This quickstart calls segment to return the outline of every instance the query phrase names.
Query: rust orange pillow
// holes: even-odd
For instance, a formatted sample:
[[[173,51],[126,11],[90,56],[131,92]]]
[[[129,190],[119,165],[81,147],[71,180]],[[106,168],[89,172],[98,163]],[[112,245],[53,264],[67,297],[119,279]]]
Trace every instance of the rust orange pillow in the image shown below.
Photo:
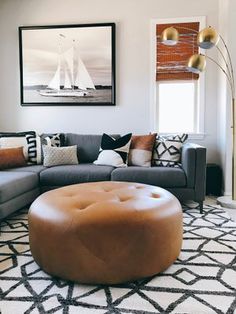
[[[153,149],[155,142],[157,133],[153,133],[155,134],[143,135],[136,135],[132,136],[130,149],[129,156],[129,165],[135,166],[150,167],[152,158]]]
[[[15,148],[0,148],[0,170],[2,170],[10,168],[24,166],[27,164],[23,153],[23,147],[17,147]]]

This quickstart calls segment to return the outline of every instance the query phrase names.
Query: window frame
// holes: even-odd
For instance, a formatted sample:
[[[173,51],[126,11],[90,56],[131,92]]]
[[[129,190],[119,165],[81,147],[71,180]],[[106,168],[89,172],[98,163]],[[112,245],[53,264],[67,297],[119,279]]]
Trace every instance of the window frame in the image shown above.
[[[159,110],[158,101],[158,83],[156,80],[156,25],[159,24],[177,23],[192,22],[200,22],[200,30],[206,26],[206,16],[197,16],[195,17],[188,17],[161,19],[151,19],[151,47],[150,78],[150,122],[151,130],[160,134],[160,135],[164,135],[167,133],[160,133],[158,129],[158,114]],[[194,132],[189,134],[189,138],[196,139],[203,139],[205,135],[204,133],[205,115],[205,71],[200,76],[199,80],[196,81],[199,87],[194,90],[196,91],[195,96],[198,100],[196,105],[195,103],[194,128]],[[160,81],[160,83],[178,83],[185,82],[185,80],[180,81],[174,80],[176,81]],[[172,134],[171,132],[167,134]]]

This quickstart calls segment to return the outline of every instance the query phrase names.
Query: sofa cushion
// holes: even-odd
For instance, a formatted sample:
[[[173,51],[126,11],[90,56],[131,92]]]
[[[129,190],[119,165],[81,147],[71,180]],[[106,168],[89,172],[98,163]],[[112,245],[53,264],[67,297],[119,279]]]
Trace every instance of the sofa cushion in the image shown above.
[[[18,210],[27,206],[30,204],[39,196],[40,192],[39,188],[35,188],[29,191],[12,198],[7,201],[3,203],[0,203],[0,220],[8,216],[17,210]],[[0,239],[1,237],[1,232],[0,234]]]
[[[38,176],[36,173],[24,172],[2,171],[0,171],[0,203],[6,202],[7,201],[22,194],[31,190],[37,187],[38,185]]]
[[[186,177],[184,172],[181,168],[159,167],[152,167],[148,168],[135,166],[131,166],[127,168],[118,168],[113,171],[111,177],[112,181],[123,181],[136,182],[148,184],[163,187],[163,188],[168,187],[168,188],[175,187],[182,187],[186,186]]]
[[[111,173],[114,168],[110,166],[99,166],[91,164],[80,164],[78,165],[70,165],[56,166],[45,170],[40,173],[40,182],[42,186],[61,186],[79,183],[98,181],[106,181],[111,179]]]
[[[91,163],[96,160],[98,156],[101,143],[102,135],[92,135],[80,134],[68,133],[66,134],[65,135],[65,145],[67,146],[78,145],[77,149],[79,161],[79,163]],[[119,138],[121,136],[117,135],[110,135],[115,138]]]
[[[13,172],[28,172],[39,173],[45,169],[47,168],[42,165],[28,165],[30,166],[20,167],[9,169],[6,171]]]

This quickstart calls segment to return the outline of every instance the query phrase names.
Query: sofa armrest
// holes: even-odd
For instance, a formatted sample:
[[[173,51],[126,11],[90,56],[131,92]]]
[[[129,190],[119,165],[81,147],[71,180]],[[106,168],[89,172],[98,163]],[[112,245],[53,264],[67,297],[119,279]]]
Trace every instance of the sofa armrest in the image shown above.
[[[205,194],[206,169],[206,148],[199,145],[191,143],[183,144],[181,158],[182,166],[186,174],[187,180],[187,187],[194,188],[195,192],[195,199],[200,201],[204,200]]]

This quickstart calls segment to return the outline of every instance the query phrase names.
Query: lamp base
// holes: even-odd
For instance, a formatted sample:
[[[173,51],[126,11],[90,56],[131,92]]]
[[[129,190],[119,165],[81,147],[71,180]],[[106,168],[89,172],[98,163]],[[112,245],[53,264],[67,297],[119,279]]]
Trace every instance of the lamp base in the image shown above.
[[[218,204],[225,208],[236,209],[236,200],[232,200],[232,197],[230,196],[220,196],[222,197],[218,197],[217,200],[217,204]]]

